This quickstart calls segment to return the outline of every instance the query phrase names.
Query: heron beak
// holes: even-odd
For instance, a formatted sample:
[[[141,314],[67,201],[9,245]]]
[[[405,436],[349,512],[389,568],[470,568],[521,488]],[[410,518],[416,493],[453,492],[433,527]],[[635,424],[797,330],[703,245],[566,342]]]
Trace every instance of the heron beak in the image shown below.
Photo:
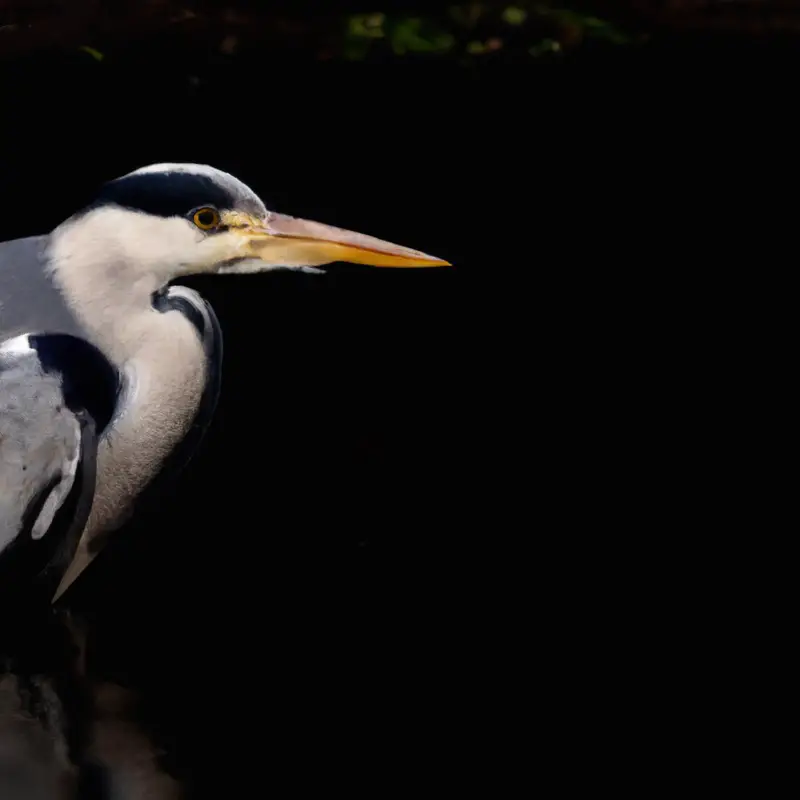
[[[421,252],[362,234],[319,223],[270,212],[267,218],[260,225],[234,229],[246,238],[246,249],[249,258],[260,259],[265,270],[271,267],[312,267],[339,261],[379,267],[393,267],[397,268],[450,266],[449,262]]]

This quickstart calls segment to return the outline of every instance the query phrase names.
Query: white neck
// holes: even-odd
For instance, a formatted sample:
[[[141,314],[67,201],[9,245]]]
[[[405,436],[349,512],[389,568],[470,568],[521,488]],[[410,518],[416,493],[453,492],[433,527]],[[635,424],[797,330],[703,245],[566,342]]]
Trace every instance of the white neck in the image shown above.
[[[181,255],[192,248],[185,238],[194,236],[183,220],[158,218],[113,207],[95,210],[75,221],[70,220],[52,233],[48,256],[53,281],[58,285],[72,310],[95,341],[119,367],[135,355],[155,335],[160,342],[165,335],[155,321],[157,315],[152,306],[152,296],[172,279],[186,272]]]
[[[176,309],[162,313],[152,307],[152,294],[164,286],[175,271],[167,268],[144,274],[136,269],[137,260],[129,257],[132,248],[145,248],[147,239],[113,236],[100,243],[89,225],[59,230],[49,251],[53,279],[92,340],[130,380],[128,396],[112,428],[104,435],[98,454],[97,489],[91,515],[82,536],[76,556],[61,582],[65,588],[93,558],[87,545],[97,535],[120,526],[131,510],[134,499],[158,473],[164,460],[185,436],[195,417],[206,384],[207,374],[205,355],[199,336],[191,322]]]

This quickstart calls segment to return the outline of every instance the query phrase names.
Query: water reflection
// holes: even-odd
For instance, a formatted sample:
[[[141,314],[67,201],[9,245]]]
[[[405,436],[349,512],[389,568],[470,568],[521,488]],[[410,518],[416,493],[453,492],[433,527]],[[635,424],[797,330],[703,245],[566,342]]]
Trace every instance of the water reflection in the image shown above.
[[[160,754],[138,717],[135,693],[118,685],[95,679],[86,665],[85,648],[87,636],[80,619],[47,608],[9,620],[10,610],[6,605],[1,633],[3,667],[0,676],[0,798],[7,800],[104,800],[148,798],[154,800],[177,800],[185,795],[176,780],[167,773],[160,761]]]

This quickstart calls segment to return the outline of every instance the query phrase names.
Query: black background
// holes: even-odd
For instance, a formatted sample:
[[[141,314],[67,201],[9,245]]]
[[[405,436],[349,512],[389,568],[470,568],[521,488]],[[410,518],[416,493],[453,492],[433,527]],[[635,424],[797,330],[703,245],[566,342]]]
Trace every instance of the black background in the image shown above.
[[[310,65],[239,56],[234,66],[202,52],[124,52],[99,64],[81,56],[19,61],[4,79],[2,239],[46,231],[75,209],[98,183],[152,161],[202,161],[237,174],[277,210],[361,231],[442,256],[456,266],[447,270],[384,271],[338,265],[325,276],[280,275],[187,280],[213,303],[225,335],[223,397],[209,437],[157,517],[142,520],[100,557],[70,599],[92,622],[90,661],[95,674],[137,688],[172,770],[210,798],[289,780],[296,786],[382,787],[416,782],[453,747],[453,722],[475,722],[479,695],[501,696],[506,677],[537,653],[526,684],[548,703],[554,686],[570,685],[569,698],[603,682],[605,660],[626,651],[652,621],[640,604],[662,572],[675,517],[692,492],[697,461],[679,446],[683,420],[713,419],[714,407],[699,397],[715,356],[704,322],[750,266],[776,255],[784,222],[764,224],[776,196],[758,192],[768,174],[785,186],[792,177],[787,106],[777,80],[791,63],[785,53],[719,43],[713,51],[670,43],[637,54],[574,57],[568,64],[476,70],[444,65]]]
[[[449,105],[462,115],[473,112],[448,98],[454,75],[395,70],[293,69],[242,60],[231,70],[198,54],[197,63],[151,52],[96,64],[90,58],[19,65],[5,92],[2,239],[47,231],[82,204],[99,183],[153,161],[207,162],[238,175],[276,210],[362,231],[442,256],[458,266],[446,270],[376,271],[339,265],[325,276],[281,275],[187,280],[212,302],[224,332],[223,392],[218,412],[204,446],[157,513],[139,520],[98,559],[67,601],[90,619],[89,663],[94,675],[140,691],[147,725],[167,752],[169,768],[208,796],[229,795],[272,772],[271,783],[290,777],[298,786],[336,768],[348,782],[366,774],[361,763],[416,750],[436,725],[433,686],[451,682],[442,658],[464,620],[458,584],[467,583],[460,554],[474,533],[467,477],[477,414],[465,381],[464,278],[475,259],[475,227],[492,226],[492,214],[470,180],[476,142],[458,137]],[[428,732],[413,736],[407,725],[415,721]]]

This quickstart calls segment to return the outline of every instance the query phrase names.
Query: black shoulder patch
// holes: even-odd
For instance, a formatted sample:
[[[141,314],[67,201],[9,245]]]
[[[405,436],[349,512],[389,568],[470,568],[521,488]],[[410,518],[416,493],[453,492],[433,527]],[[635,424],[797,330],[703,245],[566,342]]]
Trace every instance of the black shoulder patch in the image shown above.
[[[213,206],[219,209],[236,208],[238,199],[234,194],[207,176],[188,172],[154,172],[131,175],[116,179],[105,185],[87,210],[109,205],[116,205],[163,217],[186,216],[190,211],[203,206]]]
[[[96,422],[98,432],[103,431],[114,415],[119,387],[119,377],[117,371],[99,350],[87,341],[65,334],[30,334],[29,338],[30,346],[35,349],[43,371],[62,375],[64,395],[68,407],[75,411],[85,408]]]

